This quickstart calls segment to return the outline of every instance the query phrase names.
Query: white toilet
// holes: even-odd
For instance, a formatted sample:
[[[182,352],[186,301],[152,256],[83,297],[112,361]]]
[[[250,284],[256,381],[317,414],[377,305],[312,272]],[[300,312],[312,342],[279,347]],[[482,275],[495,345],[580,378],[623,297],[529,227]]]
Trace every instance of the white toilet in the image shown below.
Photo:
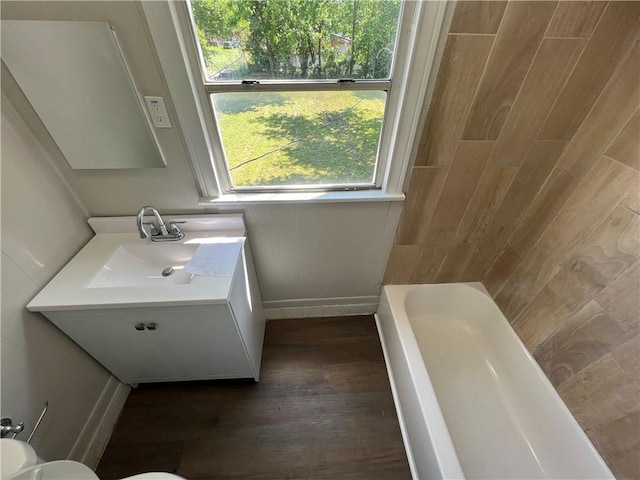
[[[0,444],[0,463],[1,469],[0,480],[99,480],[99,478],[91,469],[79,462],[66,460],[38,463],[39,460],[33,448],[25,442],[11,439],[1,439]],[[155,480],[186,479],[176,475],[160,472],[150,472],[127,477],[121,480]]]

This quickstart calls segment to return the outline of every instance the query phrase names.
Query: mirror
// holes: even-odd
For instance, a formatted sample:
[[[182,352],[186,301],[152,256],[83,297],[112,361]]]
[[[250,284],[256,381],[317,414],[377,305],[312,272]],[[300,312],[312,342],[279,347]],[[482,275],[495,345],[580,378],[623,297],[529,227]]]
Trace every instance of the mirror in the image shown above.
[[[4,20],[1,25],[1,57],[73,169],[163,168],[165,164],[141,96],[137,90],[114,32],[107,22]]]

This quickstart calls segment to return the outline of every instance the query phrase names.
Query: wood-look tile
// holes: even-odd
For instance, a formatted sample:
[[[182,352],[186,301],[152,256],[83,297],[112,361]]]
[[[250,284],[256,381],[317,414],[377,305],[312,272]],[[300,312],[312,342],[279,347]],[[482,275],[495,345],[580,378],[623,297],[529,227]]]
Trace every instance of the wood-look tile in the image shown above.
[[[496,210],[516,173],[515,167],[487,167],[484,171],[472,196],[457,229],[452,245],[435,278],[436,282],[469,281],[478,281],[482,279],[485,266],[489,264],[502,248],[511,232],[490,223]]]
[[[508,244],[501,253],[495,260],[481,282],[493,297],[497,296],[504,284],[511,276],[519,265],[522,259]]]
[[[640,23],[640,2],[610,2],[605,10],[581,56],[558,98],[545,123],[540,134],[539,139],[571,139],[576,132],[620,61],[626,56],[628,50],[635,41]]]
[[[607,156],[626,164],[640,171],[640,110],[637,110],[623,129],[606,151]]]
[[[555,257],[536,245],[523,259],[521,263],[496,297],[496,302],[508,318],[516,318],[525,311],[539,293],[560,269],[555,262]]]
[[[566,144],[564,141],[537,141],[533,145],[520,167],[516,176],[494,217],[494,221],[501,225],[516,225],[536,195],[551,173]]]
[[[575,311],[603,290],[609,283],[638,259],[640,245],[639,241],[640,225],[640,217],[624,207],[618,206],[604,221],[583,243],[576,253],[572,255],[559,272],[551,279],[548,286],[565,304],[570,310]]]
[[[384,285],[391,284],[402,285],[409,284],[412,275],[413,269],[417,261],[420,247],[417,245],[393,245],[384,278]]]
[[[400,245],[417,245],[428,228],[432,213],[439,198],[448,172],[447,168],[413,168],[404,206],[399,224],[396,243]]]
[[[533,352],[556,331],[562,327],[571,314],[557,297],[546,286],[534,299],[529,306],[519,317],[512,321],[514,329],[529,351]]]
[[[574,192],[578,184],[577,178],[560,169],[555,169],[548,180],[537,195],[525,213],[522,219],[516,228],[509,244],[522,256],[527,254],[546,229],[552,220],[565,204],[570,195]]]
[[[351,445],[337,442],[320,449],[309,449],[310,441],[307,434],[300,435],[298,445],[289,444],[282,446],[263,443],[259,445],[234,442],[230,446],[243,451],[245,455],[239,459],[229,456],[218,455],[221,446],[225,446],[224,439],[214,442],[202,443],[200,451],[196,454],[185,457],[181,470],[182,475],[191,480],[209,480],[213,478],[229,479],[234,478],[249,478],[259,480],[272,480],[309,478],[320,479],[345,478],[366,480],[372,478],[396,478],[411,479],[410,473],[400,472],[401,457],[404,452],[394,448],[387,451],[380,449],[368,451],[354,438]],[[260,455],[261,463],[257,462],[250,456],[253,449]],[[302,466],[290,459],[304,458],[306,465]],[[319,427],[309,426],[308,431],[319,430]],[[351,462],[345,462],[344,457],[352,458]],[[215,477],[209,472],[216,472]]]
[[[488,167],[483,176],[484,180],[474,195],[465,214],[465,225],[462,230],[457,232],[434,280],[438,282],[458,282],[481,281],[486,271],[504,247],[511,233],[512,228],[497,225],[489,221],[515,173],[512,168],[498,167]]]
[[[479,279],[465,274],[465,267],[474,253],[476,246],[471,243],[466,243],[458,240],[458,242],[451,245],[434,279],[435,283],[465,282],[472,281],[476,281]]]
[[[562,168],[577,176],[584,176],[593,166],[629,120],[637,109],[640,96],[640,42],[636,42],[627,57],[618,68],[579,128],[560,159],[558,165]]]
[[[450,228],[448,229],[434,229],[429,231],[421,244],[419,253],[410,283],[433,283],[437,273],[450,247],[452,248],[455,230]]]
[[[598,0],[593,1],[560,1],[545,35],[548,37],[588,37],[591,35],[607,5],[607,1]]]
[[[100,478],[106,480],[111,478],[118,479],[128,476],[153,471],[174,473],[178,471],[184,448],[184,441],[180,439],[172,439],[168,432],[165,436],[158,436],[151,442],[142,440],[138,441],[122,440],[123,435],[119,434],[114,438],[103,455],[96,471]],[[127,418],[120,418],[124,422]],[[145,460],[140,461],[141,457]]]
[[[450,164],[464,128],[464,123],[469,111],[494,39],[494,36],[474,35],[450,35],[447,39],[440,66],[434,93],[415,161],[415,165],[420,166],[430,165],[435,166],[446,166]]]
[[[640,214],[640,181],[623,200],[622,204],[626,207],[638,214]]]
[[[604,312],[596,302],[591,301],[566,321],[563,326],[535,350],[534,357],[553,385],[557,386],[623,343],[629,338],[627,333],[612,319]]]
[[[611,469],[617,479],[640,479],[640,409],[609,422],[587,430],[587,434]]]
[[[632,266],[611,282],[595,299],[607,313],[613,318],[628,332],[632,335],[640,334],[640,262],[635,262]]]
[[[608,216],[633,188],[637,180],[637,172],[629,167],[604,157],[602,157],[572,195],[541,237],[539,244],[548,252],[553,251],[562,263],[569,253],[592,232],[602,220]]]
[[[431,224],[432,228],[456,228],[475,189],[493,147],[493,142],[469,142],[463,141],[459,143],[447,176],[445,184],[434,212]]]
[[[520,165],[536,137],[585,44],[587,40],[579,39],[544,39],[541,44],[530,69],[492,152],[489,164],[494,165]]]
[[[558,386],[557,390],[567,406],[579,422],[583,429],[588,429],[610,422],[640,409],[640,387],[628,377],[611,355],[607,354],[597,361],[591,364],[580,372]]]
[[[451,242],[451,246],[447,249],[446,256],[440,266],[438,273],[434,278],[434,282],[458,282],[481,281],[484,273],[493,262],[505,245],[512,231],[512,227],[505,227],[482,221],[483,215],[480,211],[479,223],[469,230],[469,237],[465,238],[455,235]],[[504,186],[496,195],[501,196],[507,188]]]
[[[464,273],[466,278],[471,278],[475,281],[480,281],[495,259],[506,245],[513,231],[513,226],[502,226],[491,222],[486,229],[483,229],[484,235],[475,242],[476,246],[468,262],[466,263]]]
[[[466,210],[458,226],[457,235],[463,238],[468,242],[474,242],[484,236],[491,221],[495,217],[497,208],[503,201],[505,195],[512,184],[518,170],[514,167],[500,167],[490,166],[485,169],[469,202]]]
[[[521,1],[508,3],[490,56],[471,109],[462,138],[468,140],[493,140],[497,139],[534,57],[557,2],[538,2]]]
[[[637,383],[640,384],[640,335],[635,336],[611,352],[614,358],[625,372]]]
[[[449,30],[449,33],[469,33],[494,34],[497,30],[504,13],[507,3],[506,1],[473,1],[463,0],[457,2]]]

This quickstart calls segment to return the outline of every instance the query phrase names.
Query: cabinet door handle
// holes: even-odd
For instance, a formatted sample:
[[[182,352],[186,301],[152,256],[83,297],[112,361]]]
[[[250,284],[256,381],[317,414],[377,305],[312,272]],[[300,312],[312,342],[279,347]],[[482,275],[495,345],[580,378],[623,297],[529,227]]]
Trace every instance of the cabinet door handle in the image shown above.
[[[135,325],[135,329],[139,331],[143,331],[145,327],[143,323],[138,323],[136,324]]]
[[[146,326],[147,330],[157,330],[157,324],[154,322],[150,323],[149,322]]]

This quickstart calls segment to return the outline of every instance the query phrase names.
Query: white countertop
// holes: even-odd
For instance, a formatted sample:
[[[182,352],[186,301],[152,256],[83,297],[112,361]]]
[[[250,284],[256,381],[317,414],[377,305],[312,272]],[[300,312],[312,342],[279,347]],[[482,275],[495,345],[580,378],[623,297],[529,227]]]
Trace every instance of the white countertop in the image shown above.
[[[49,282],[27,306],[29,311],[49,311],[120,308],[155,306],[200,305],[226,303],[229,299],[230,291],[243,251],[237,254],[234,263],[235,267],[229,276],[194,276],[189,283],[182,284],[126,287],[89,288],[89,284],[120,246],[127,245],[136,245],[151,244],[149,239],[140,239],[138,233],[99,233]],[[185,231],[185,238],[176,243],[193,244],[209,243],[215,237],[221,237],[220,232],[204,231]],[[135,227],[135,222],[130,224]]]

